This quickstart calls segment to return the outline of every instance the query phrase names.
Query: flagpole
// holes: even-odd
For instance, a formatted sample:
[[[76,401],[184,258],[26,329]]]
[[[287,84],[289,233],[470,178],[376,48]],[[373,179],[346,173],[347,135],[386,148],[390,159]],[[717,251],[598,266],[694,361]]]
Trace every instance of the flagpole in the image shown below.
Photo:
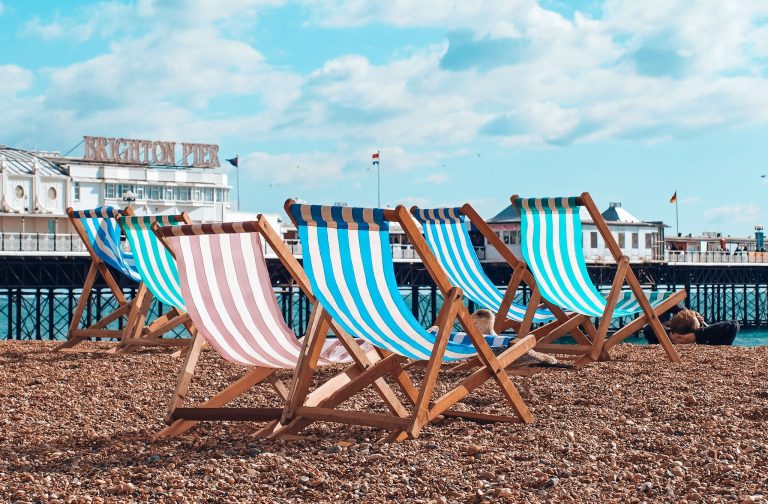
[[[238,213],[241,209],[240,204],[240,194],[239,177],[239,173],[240,169],[239,164],[239,154],[237,154],[236,158],[238,162],[238,166],[236,166],[236,174],[237,196],[237,205]]]
[[[377,165],[377,207],[381,209],[380,188],[380,181],[381,183],[380,174],[380,150],[376,152],[379,153],[379,157]]]
[[[677,190],[675,190],[675,194],[676,196],[675,200],[676,210],[676,232],[678,236],[680,236],[679,229],[679,206],[678,208],[679,202],[679,198],[677,195]]]

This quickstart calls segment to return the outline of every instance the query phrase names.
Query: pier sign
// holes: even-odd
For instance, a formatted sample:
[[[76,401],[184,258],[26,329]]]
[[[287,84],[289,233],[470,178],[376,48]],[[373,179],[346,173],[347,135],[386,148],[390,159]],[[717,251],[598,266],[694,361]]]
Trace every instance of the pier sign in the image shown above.
[[[178,150],[177,142],[84,136],[84,159],[89,161],[106,162],[121,164],[136,164],[170,166],[178,166],[200,168],[215,168],[220,166],[218,158],[219,145],[194,143],[180,143]],[[177,151],[181,155],[177,159]]]

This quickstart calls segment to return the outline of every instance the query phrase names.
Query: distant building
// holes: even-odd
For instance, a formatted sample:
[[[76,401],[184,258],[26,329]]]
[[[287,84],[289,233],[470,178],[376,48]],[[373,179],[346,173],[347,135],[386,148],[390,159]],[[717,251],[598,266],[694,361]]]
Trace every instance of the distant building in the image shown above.
[[[621,203],[610,203],[609,207],[602,214],[619,246],[632,262],[664,261],[664,230],[667,226],[661,222],[653,221],[646,222],[642,221],[623,208]],[[516,208],[510,205],[488,221],[489,225],[517,257],[522,257],[520,247],[520,216]],[[585,208],[581,207],[583,251],[586,261],[592,263],[611,263],[615,262]],[[489,262],[500,262],[504,260],[493,247],[486,246],[485,260]]]

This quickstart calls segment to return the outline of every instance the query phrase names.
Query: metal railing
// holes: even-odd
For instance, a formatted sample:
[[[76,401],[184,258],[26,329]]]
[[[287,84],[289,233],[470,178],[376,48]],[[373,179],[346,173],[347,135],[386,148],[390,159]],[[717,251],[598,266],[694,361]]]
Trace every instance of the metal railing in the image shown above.
[[[76,234],[23,233],[0,232],[0,253],[11,254],[17,254],[46,253],[54,255],[59,254],[75,253],[82,254],[87,253],[80,237]]]
[[[667,251],[666,256],[667,262],[676,264],[681,263],[697,264],[706,263],[733,264],[768,264],[768,253],[764,252],[743,251],[737,252],[711,251]]]

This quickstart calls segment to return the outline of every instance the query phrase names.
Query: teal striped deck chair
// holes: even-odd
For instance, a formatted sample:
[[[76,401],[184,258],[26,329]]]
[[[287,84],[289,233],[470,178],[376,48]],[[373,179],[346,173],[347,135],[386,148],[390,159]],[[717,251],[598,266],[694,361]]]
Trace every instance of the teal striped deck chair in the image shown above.
[[[135,261],[132,254],[123,250],[121,246],[121,231],[116,220],[124,213],[119,209],[108,206],[82,210],[67,209],[68,218],[83,242],[91,258],[91,263],[76,307],[69,327],[67,341],[55,348],[55,350],[71,350],[80,343],[90,338],[123,340],[129,337],[137,320],[131,317],[136,299],[126,300],[119,283],[113,273],[117,272],[128,281],[141,282],[141,278],[135,267]],[[98,276],[102,278],[112,293],[117,304],[117,308],[107,315],[85,327],[80,327],[93,288]]]
[[[536,281],[542,298],[568,311],[600,319],[597,336],[597,343],[591,355],[592,359],[607,358],[611,348],[639,330],[646,324],[650,324],[671,361],[680,363],[680,359],[657,316],[685,299],[685,292],[644,292],[638,278],[629,266],[629,258],[623,254],[599,211],[588,193],[584,193],[579,197],[535,198],[525,199],[514,196],[510,199],[521,214],[521,228],[522,254]],[[586,208],[617,264],[617,271],[608,295],[601,294],[589,277],[583,253],[581,220],[579,210],[582,206]],[[638,317],[607,339],[611,319],[617,317]],[[629,290],[624,289],[624,283],[628,284]]]
[[[390,431],[390,440],[402,440],[418,436],[423,426],[439,415],[446,414],[484,421],[533,421],[530,412],[503,369],[530,349],[535,342],[533,336],[516,341],[497,358],[483,336],[478,332],[462,299],[462,292],[442,271],[406,208],[401,206],[391,210],[306,205],[287,200],[285,209],[296,225],[303,250],[303,266],[323,315],[332,320],[351,336],[365,341],[376,347],[384,358],[355,380],[358,392],[372,379],[397,369],[408,359],[428,361],[423,380],[418,388],[409,381],[399,383],[413,406],[408,416],[402,416],[304,406],[305,388],[312,380],[319,352],[328,329],[321,324],[307,335],[303,354],[296,371],[283,414],[282,422],[290,422],[295,415],[322,420],[384,428]],[[443,295],[444,302],[436,321],[437,333],[426,331],[404,302],[395,279],[389,232],[390,221],[399,223]],[[498,384],[517,416],[505,416],[450,410],[452,406],[490,378]],[[481,367],[440,398],[432,398],[441,364],[475,357],[479,359]],[[456,320],[470,339],[469,344],[450,340]],[[396,373],[402,381],[407,379],[405,372]]]
[[[152,346],[175,347],[186,346],[190,340],[177,338],[163,338],[163,335],[183,324],[191,334],[195,330],[186,311],[181,293],[177,267],[175,259],[154,231],[154,227],[173,226],[192,223],[187,213],[176,215],[138,216],[124,215],[117,220],[123,230],[132,250],[136,269],[142,281],[142,288],[136,295],[137,302],[133,309],[137,311],[138,322],[131,338],[122,341],[118,351],[125,352],[141,347]],[[170,309],[146,326],[146,319],[148,310],[153,297]]]
[[[411,208],[411,213],[421,225],[424,238],[442,268],[453,284],[462,288],[464,294],[478,306],[492,311],[497,314],[494,326],[496,333],[502,333],[510,329],[514,330],[520,338],[532,332],[537,338],[537,350],[545,352],[580,356],[592,352],[592,344],[586,333],[597,333],[588,317],[569,316],[562,310],[546,301],[542,305],[537,284],[523,262],[519,260],[469,204],[460,207],[429,209]],[[501,292],[486,275],[469,236],[466,224],[467,219],[484,237],[488,245],[494,247],[512,269],[512,274],[505,293]],[[515,297],[522,285],[527,285],[531,292],[530,298],[533,302],[526,305],[515,302]],[[573,336],[579,345],[561,345],[549,343],[567,334]],[[539,326],[532,330],[533,325]]]

